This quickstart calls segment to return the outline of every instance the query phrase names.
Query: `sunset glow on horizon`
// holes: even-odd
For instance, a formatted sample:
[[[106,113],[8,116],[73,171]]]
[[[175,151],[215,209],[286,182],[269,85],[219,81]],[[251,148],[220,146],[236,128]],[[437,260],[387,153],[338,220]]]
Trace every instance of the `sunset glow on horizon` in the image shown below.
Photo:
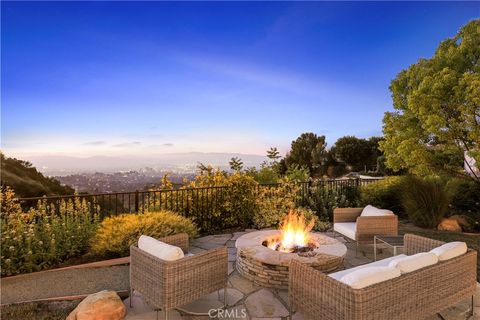
[[[461,26],[478,15],[475,3],[397,3],[307,2],[303,3],[265,2],[141,2],[2,2],[2,85],[1,150],[7,155],[27,158],[33,155],[64,155],[84,157],[102,155],[147,155],[192,152],[213,152],[263,154],[274,145],[284,154],[294,139],[304,132],[314,132],[326,136],[329,146],[344,134],[365,137],[381,135],[383,113],[392,110],[389,88],[390,80],[420,57],[431,57],[440,40],[455,34]]]

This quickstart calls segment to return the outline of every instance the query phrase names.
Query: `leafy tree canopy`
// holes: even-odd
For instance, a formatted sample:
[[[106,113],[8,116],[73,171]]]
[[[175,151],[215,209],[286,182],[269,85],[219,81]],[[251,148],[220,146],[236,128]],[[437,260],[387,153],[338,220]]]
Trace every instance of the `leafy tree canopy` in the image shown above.
[[[279,152],[277,148],[278,147],[272,147],[268,150],[267,151],[267,157],[273,161],[273,162],[277,162],[281,157]]]
[[[231,170],[236,171],[241,171],[243,167],[243,161],[238,157],[232,157],[229,163]]]
[[[423,174],[445,172],[465,175],[463,168],[464,151],[480,163],[480,20],[474,20],[463,27],[454,38],[447,39],[440,43],[433,57],[429,59],[421,59],[407,69],[400,72],[392,82],[390,88],[393,99],[394,112],[387,112],[384,117],[384,131],[385,141],[379,143],[386,157],[386,165],[394,170],[407,169],[412,173]],[[480,177],[474,176],[475,181],[480,182]]]
[[[327,156],[325,136],[318,136],[313,133],[303,133],[296,140],[291,142],[291,149],[285,158],[285,163],[288,168],[297,165],[300,167],[306,168],[311,173],[320,173],[323,163]]]
[[[377,165],[377,158],[382,154],[378,149],[378,144],[382,137],[373,137],[366,139],[358,138],[354,136],[345,136],[338,139],[332,148],[331,151],[336,159],[342,161],[351,167],[352,171],[363,171],[365,168],[370,169]]]

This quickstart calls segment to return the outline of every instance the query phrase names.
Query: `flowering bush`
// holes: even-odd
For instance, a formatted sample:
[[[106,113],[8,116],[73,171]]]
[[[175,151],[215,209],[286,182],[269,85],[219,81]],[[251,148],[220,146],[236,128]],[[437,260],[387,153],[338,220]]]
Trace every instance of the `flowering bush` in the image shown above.
[[[262,186],[259,190],[256,199],[256,203],[257,207],[253,216],[253,224],[255,228],[277,227],[290,210],[295,209],[296,205],[300,198],[300,186],[286,180],[283,180],[281,184],[272,186]]]
[[[90,213],[98,210],[91,210],[94,204],[78,199],[63,201],[58,206],[51,206],[45,201],[40,201],[35,208],[24,211],[16,198],[12,189],[7,188],[1,192],[1,257],[2,265],[1,272],[2,276],[41,270],[83,253],[87,250],[90,239],[96,229],[98,220],[96,215]]]
[[[225,172],[209,167],[198,175],[186,186],[174,192],[167,190],[156,193],[155,198],[151,197],[145,208],[149,212],[159,211],[164,210],[177,212],[192,219],[197,225],[202,232],[209,232],[234,227],[249,227],[256,207],[255,196],[258,183],[249,175],[238,172],[231,174],[226,174]],[[168,186],[169,181],[162,181],[162,186]]]
[[[259,184],[251,177],[241,173],[237,172],[228,177],[225,186],[227,187],[224,193],[224,202],[222,206],[222,211],[223,215],[219,216],[219,223],[224,223],[226,227],[233,226],[240,226],[247,229],[252,224],[252,220],[256,210],[256,192]]]
[[[341,192],[316,185],[311,187],[286,177],[274,184],[266,185],[259,184],[256,180],[253,168],[245,172],[237,171],[231,174],[206,166],[188,185],[172,192],[171,185],[166,177],[162,181],[161,189],[166,186],[166,190],[156,192],[154,197],[150,196],[144,210],[151,212],[164,210],[173,211],[192,219],[203,233],[209,233],[213,231],[237,227],[248,228],[252,226],[256,228],[263,228],[276,226],[291,209],[304,207],[312,209],[317,218],[319,229],[328,229],[334,207],[356,206],[357,198],[357,188],[343,188]]]
[[[187,233],[190,237],[194,237],[197,233],[197,229],[191,220],[173,212],[165,211],[158,212],[149,212],[142,214],[125,214],[104,219],[101,223],[95,236],[92,240],[92,253],[104,256],[127,256],[131,245],[136,243],[141,235],[146,235],[157,238],[180,233]]]

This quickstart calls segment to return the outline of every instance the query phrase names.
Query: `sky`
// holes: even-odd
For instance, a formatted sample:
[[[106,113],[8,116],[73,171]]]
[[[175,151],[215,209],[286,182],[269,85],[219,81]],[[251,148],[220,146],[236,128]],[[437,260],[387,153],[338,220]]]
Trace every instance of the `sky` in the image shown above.
[[[269,147],[276,146],[284,153],[288,150],[291,142],[304,131],[325,135],[330,146],[342,135],[368,137],[381,134],[383,114],[393,109],[388,84],[402,70],[423,57],[431,57],[441,40],[455,35],[462,25],[480,16],[479,2],[124,2],[1,2],[1,150],[9,156],[54,155],[90,156],[99,155],[143,155],[188,152],[236,152],[250,154],[264,154]]]

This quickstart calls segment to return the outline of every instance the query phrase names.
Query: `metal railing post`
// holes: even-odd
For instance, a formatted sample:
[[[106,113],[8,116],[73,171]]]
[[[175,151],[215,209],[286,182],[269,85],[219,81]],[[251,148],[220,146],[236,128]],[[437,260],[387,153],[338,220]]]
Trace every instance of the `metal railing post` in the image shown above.
[[[135,192],[135,204],[134,202],[135,208],[135,212],[138,213],[139,211],[139,192],[137,189]]]

